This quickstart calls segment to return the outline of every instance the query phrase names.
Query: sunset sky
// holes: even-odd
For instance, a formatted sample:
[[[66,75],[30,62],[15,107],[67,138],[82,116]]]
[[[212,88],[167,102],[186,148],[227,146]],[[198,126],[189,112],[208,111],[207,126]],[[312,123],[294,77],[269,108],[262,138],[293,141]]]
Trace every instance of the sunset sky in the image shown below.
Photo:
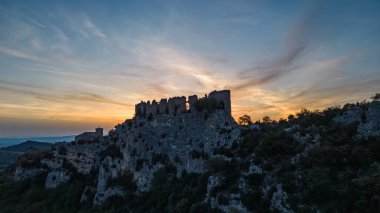
[[[76,134],[102,126],[107,130],[133,116],[135,103],[174,96],[203,95],[213,90],[230,89],[232,96],[232,113],[235,118],[247,113],[257,120],[266,115],[277,119],[305,108],[314,109],[367,99],[380,90],[380,1],[263,1],[208,1],[202,0],[178,1],[29,1],[0,0],[0,137],[23,136],[52,136]]]

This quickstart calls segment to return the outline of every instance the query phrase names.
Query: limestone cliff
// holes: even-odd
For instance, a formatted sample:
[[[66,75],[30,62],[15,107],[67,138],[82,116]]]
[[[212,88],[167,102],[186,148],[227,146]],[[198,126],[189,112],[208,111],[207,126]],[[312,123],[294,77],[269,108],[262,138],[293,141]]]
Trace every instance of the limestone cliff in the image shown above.
[[[192,96],[190,108],[186,110],[186,104],[183,98],[171,98],[167,104],[157,104],[155,110],[160,108],[164,110],[152,114],[152,108],[149,104],[141,103],[136,106],[136,117],[116,126],[106,137],[101,138],[98,142],[80,143],[57,143],[51,152],[41,153],[37,160],[35,156],[26,156],[18,161],[14,174],[14,180],[20,180],[43,173],[47,174],[45,184],[47,188],[55,187],[79,175],[87,175],[94,172],[92,181],[83,193],[82,200],[97,205],[103,202],[112,195],[123,195],[122,188],[109,183],[128,173],[132,173],[133,181],[137,187],[136,193],[149,190],[154,172],[163,167],[169,165],[175,168],[178,176],[183,172],[192,173],[200,173],[204,171],[204,162],[214,156],[214,148],[219,147],[231,147],[232,143],[239,139],[240,133],[238,126],[230,114],[230,108],[229,91],[214,92],[207,96],[198,100]]]
[[[376,212],[380,205],[378,185],[380,178],[380,124],[380,106],[378,101],[347,104],[343,107],[331,107],[321,111],[312,111],[304,110],[287,120],[259,122],[252,124],[238,126],[230,115],[229,91],[213,92],[199,100],[196,96],[171,98],[167,101],[142,102],[136,105],[136,116],[118,125],[105,136],[96,141],[82,141],[78,143],[56,143],[51,151],[31,151],[21,156],[9,173],[17,181],[36,179],[41,188],[49,188],[49,192],[68,186],[81,186],[74,202],[81,201],[81,206],[77,209],[108,210],[109,203],[120,212],[209,212],[215,210],[226,212],[354,212]]]

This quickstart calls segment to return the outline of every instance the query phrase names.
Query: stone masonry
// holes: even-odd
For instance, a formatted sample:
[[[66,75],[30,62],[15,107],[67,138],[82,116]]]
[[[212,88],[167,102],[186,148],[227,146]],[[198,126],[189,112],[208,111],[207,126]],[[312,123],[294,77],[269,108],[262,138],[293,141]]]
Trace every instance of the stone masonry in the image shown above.
[[[161,99],[160,102],[156,102],[156,100],[144,102],[142,100],[141,103],[135,105],[135,116],[138,117],[154,116],[162,114],[176,115],[178,113],[190,112],[191,113],[196,112],[196,105],[199,100],[196,94],[188,97],[187,101],[185,96],[177,97],[172,97],[168,99]],[[213,91],[208,95],[201,99],[206,100],[211,100],[216,104],[219,109],[223,109],[226,113],[226,114],[231,115],[231,107],[230,90],[223,90],[221,91]],[[186,103],[190,104],[189,105],[189,109],[186,108]]]

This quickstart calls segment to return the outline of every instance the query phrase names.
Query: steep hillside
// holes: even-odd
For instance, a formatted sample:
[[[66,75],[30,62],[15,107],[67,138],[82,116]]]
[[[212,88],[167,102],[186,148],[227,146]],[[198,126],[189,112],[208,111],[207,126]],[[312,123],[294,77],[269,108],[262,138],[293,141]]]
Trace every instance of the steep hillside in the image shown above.
[[[241,119],[243,125],[237,125],[228,112],[223,108],[206,101],[197,110],[153,115],[137,113],[137,117],[116,126],[114,130],[97,142],[81,143],[60,143],[53,146],[53,151],[33,151],[20,156],[16,164],[7,170],[0,182],[0,198],[1,212],[22,212],[26,209],[32,212],[62,212],[66,210],[70,212],[260,212],[376,212],[380,207],[380,154],[379,102],[348,104],[343,107],[333,107],[320,111],[312,111],[304,110],[286,120],[272,121],[267,118],[262,122],[251,123],[248,116]]]

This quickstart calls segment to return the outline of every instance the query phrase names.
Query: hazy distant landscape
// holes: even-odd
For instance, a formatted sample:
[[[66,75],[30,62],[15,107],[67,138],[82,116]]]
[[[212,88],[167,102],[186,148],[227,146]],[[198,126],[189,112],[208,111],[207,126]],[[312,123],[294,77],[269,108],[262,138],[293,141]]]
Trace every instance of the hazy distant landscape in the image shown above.
[[[50,143],[61,142],[69,142],[73,141],[75,136],[73,135],[69,136],[65,136],[53,137],[35,137],[9,138],[0,138],[0,148],[3,147],[14,145],[30,140],[30,141],[34,141]]]
[[[0,138],[0,172],[4,170],[8,166],[13,163],[17,158],[20,155],[32,148],[41,150],[45,150],[50,148],[52,143],[61,142],[69,142],[73,141],[75,136],[60,136],[58,137],[42,137],[8,138]]]
[[[50,143],[33,141],[31,140],[27,140],[27,141],[20,143],[15,144],[17,145],[12,145],[0,148],[0,172],[2,172],[5,168],[14,163],[18,156],[28,151],[37,150],[48,150],[50,149],[52,144]]]

